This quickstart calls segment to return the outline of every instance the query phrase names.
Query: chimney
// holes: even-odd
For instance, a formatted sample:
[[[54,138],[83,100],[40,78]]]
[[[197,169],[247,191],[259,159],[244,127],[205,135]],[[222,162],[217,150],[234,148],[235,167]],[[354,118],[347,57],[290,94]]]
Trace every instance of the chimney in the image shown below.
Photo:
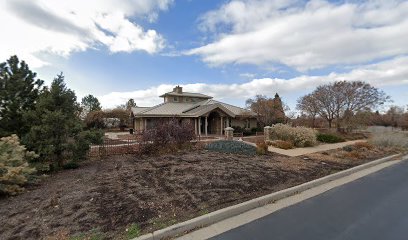
[[[178,84],[174,89],[173,87],[173,92],[181,94],[183,91],[182,90],[182,86],[181,88]]]

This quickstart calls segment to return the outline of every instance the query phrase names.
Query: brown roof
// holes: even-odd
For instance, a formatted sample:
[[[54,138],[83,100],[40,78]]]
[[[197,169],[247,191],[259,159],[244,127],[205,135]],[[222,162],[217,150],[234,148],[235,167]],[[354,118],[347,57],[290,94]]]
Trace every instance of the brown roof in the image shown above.
[[[192,97],[203,98],[210,99],[213,97],[204,94],[198,93],[182,92],[183,93],[169,92],[167,93],[166,93],[158,97],[173,96],[181,96]]]
[[[223,111],[231,117],[247,115],[252,116],[257,115],[251,111],[235,106],[217,101],[212,99],[208,99],[196,103],[174,102],[166,102],[144,110],[136,112],[134,110],[134,115],[139,117],[146,116],[154,117],[167,116],[194,117],[198,117],[203,115],[217,108],[221,109]]]

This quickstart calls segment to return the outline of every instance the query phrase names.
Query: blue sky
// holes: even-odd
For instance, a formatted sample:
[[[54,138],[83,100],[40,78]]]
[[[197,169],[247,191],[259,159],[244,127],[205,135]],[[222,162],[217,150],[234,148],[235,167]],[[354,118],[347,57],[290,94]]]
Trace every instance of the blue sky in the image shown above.
[[[129,98],[134,98],[139,106],[147,106],[162,102],[157,96],[169,90],[175,85],[183,85],[186,91],[202,92],[213,96],[217,99],[244,107],[245,100],[257,94],[272,96],[278,92],[291,109],[295,110],[296,99],[312,90],[318,85],[338,80],[363,80],[386,91],[397,105],[406,105],[408,97],[408,10],[408,2],[396,0],[349,1],[257,0],[207,1],[191,0],[128,0],[84,1],[74,0],[64,3],[48,0],[5,0],[0,5],[0,27],[9,33],[6,38],[0,38],[0,56],[3,62],[13,53],[24,59],[48,84],[58,72],[64,72],[68,86],[76,92],[79,98],[91,93],[99,98],[105,108],[109,108],[123,103]]]

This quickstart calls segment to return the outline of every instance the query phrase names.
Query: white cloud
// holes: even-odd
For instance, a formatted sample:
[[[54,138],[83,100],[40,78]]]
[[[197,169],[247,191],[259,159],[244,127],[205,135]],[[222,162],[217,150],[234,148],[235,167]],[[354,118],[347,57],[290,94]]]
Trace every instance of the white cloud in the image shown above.
[[[277,92],[282,95],[292,94],[302,94],[306,91],[313,91],[319,85],[335,81],[339,81],[343,80],[352,81],[362,80],[378,87],[397,85],[404,87],[408,87],[408,56],[406,56],[373,64],[365,65],[359,67],[347,73],[333,73],[323,76],[301,76],[290,79],[270,78],[254,79],[248,82],[240,84],[216,84],[196,83],[183,85],[184,91],[205,93],[219,100],[236,101],[242,102],[246,99],[254,96],[257,94],[262,94],[272,96]],[[129,92],[113,92],[100,97],[99,98],[104,107],[113,107],[126,102],[129,98],[133,98],[139,106],[151,106],[161,103],[163,100],[157,96],[172,90],[173,85],[164,84],[144,90],[140,90]]]
[[[212,43],[190,50],[185,54],[192,55],[200,55],[204,61],[211,65],[220,65],[232,63],[242,63],[260,65],[272,65],[277,62],[302,71],[326,67],[331,65],[358,64],[384,58],[407,54],[408,50],[408,2],[395,0],[391,1],[379,0],[373,0],[360,2],[332,3],[321,0],[302,1],[290,0],[271,1],[265,0],[234,0],[222,5],[219,9],[208,12],[200,18],[202,30],[213,32],[216,38]]]
[[[74,51],[83,51],[89,48],[94,48],[101,44],[107,46],[111,52],[122,52],[145,51],[151,54],[158,52],[163,48],[165,42],[162,36],[153,29],[146,30],[133,20],[145,18],[150,21],[156,20],[160,11],[166,11],[174,0],[86,0],[55,1],[45,0],[6,0],[0,2],[0,28],[4,34],[0,39],[0,59],[7,59],[10,55],[17,54],[20,58],[24,59],[35,69],[48,63],[38,57],[39,53],[50,53],[67,57]]]

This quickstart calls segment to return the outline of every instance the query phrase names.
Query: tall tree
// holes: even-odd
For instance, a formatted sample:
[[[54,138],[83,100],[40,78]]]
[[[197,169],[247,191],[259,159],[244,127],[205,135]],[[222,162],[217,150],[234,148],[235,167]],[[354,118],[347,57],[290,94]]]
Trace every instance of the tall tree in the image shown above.
[[[81,118],[84,119],[85,119],[87,115],[91,112],[95,111],[99,111],[101,110],[101,106],[99,100],[95,97],[92,95],[86,95],[88,96],[83,97],[81,101]]]
[[[85,110],[89,112],[93,111],[97,111],[101,110],[101,106],[99,100],[95,97],[92,95],[88,95],[84,97],[83,96],[81,103],[81,107],[85,109]]]
[[[20,62],[17,56],[11,56],[6,62],[0,63],[0,137],[10,135],[14,133],[21,137],[23,133],[27,131],[29,128],[23,119],[23,112],[33,109],[38,97],[40,89],[43,84],[42,80],[36,78],[36,73],[32,72],[24,61]]]
[[[299,106],[301,109],[305,109],[309,108],[318,110],[318,114],[323,118],[326,119],[330,128],[332,127],[332,123],[335,119],[338,127],[342,121],[347,123],[357,112],[364,112],[370,109],[375,108],[391,99],[382,91],[374,87],[367,83],[360,81],[351,82],[347,81],[338,81],[333,83],[319,86],[309,95],[303,97],[298,100]]]
[[[319,107],[316,100],[314,99],[314,95],[312,94],[308,94],[298,99],[296,108],[311,118],[312,118],[312,127],[315,128],[315,126],[316,118],[319,112]]]
[[[285,115],[282,101],[277,93],[274,98],[269,98],[263,95],[257,95],[252,99],[246,100],[246,106],[251,110],[257,114],[257,120],[261,127],[273,124],[279,123],[283,123],[285,120]]]
[[[129,99],[126,104],[126,109],[127,111],[131,111],[131,107],[132,108],[137,106],[135,101],[133,100],[135,99]]]
[[[100,133],[92,134],[95,132],[83,131],[83,124],[77,115],[80,110],[79,104],[76,101],[76,96],[74,92],[65,86],[63,74],[59,74],[53,81],[50,88],[46,88],[39,97],[34,110],[28,112],[25,117],[32,125],[30,130],[23,139],[27,147],[39,154],[41,159],[46,163],[57,167],[61,167],[66,159],[80,160],[85,157],[86,152],[89,148],[89,144],[94,141],[99,142],[101,137]]]

